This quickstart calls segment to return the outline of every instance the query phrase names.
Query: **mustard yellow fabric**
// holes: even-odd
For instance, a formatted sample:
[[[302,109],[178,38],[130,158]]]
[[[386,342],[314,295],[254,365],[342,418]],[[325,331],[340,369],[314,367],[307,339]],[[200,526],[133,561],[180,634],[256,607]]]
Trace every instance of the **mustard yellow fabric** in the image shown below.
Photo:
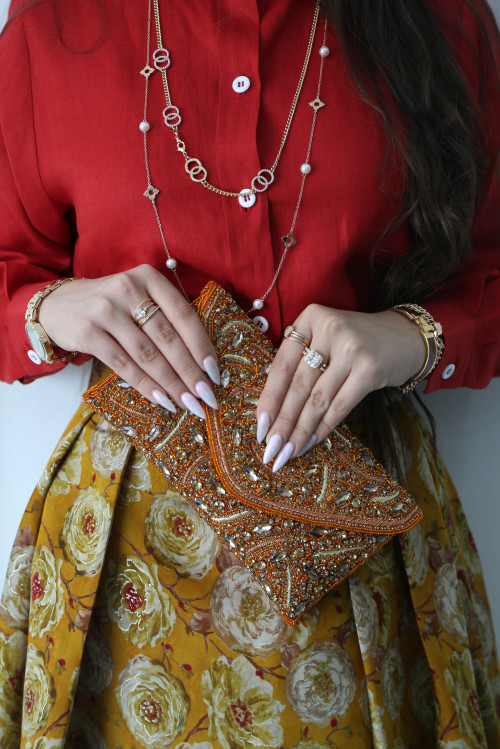
[[[400,420],[408,441],[401,448],[410,466],[406,482],[423,509],[424,520],[408,533],[387,544],[343,584],[334,589],[292,629],[282,621],[274,604],[246,570],[159,472],[129,446],[127,439],[82,405],[56,449],[29,502],[12,550],[0,611],[0,746],[4,749],[164,749],[253,749],[257,747],[295,749],[426,749],[476,749],[500,747],[500,682],[493,631],[478,555],[459,500],[420,416],[408,405],[401,406]]]

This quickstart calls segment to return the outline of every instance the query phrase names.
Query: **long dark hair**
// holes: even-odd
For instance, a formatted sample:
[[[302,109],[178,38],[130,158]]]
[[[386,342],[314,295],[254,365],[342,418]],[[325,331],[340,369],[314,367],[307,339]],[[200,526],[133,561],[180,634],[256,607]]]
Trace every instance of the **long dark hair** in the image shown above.
[[[500,44],[497,26],[486,0],[339,0],[321,0],[322,10],[335,28],[346,65],[360,94],[383,118],[387,135],[386,163],[394,152],[406,167],[406,190],[400,213],[395,222],[384,231],[386,236],[405,221],[409,231],[410,248],[397,262],[384,265],[383,254],[379,250],[384,236],[375,239],[372,256],[373,286],[374,290],[373,309],[384,309],[397,303],[422,301],[440,286],[473,253],[471,231],[475,210],[480,199],[486,168],[491,159],[481,123],[482,112],[481,87],[475,92],[448,40],[453,37],[458,47],[468,49],[475,59],[479,82],[485,66],[494,67],[492,44]],[[361,407],[368,427],[368,439],[380,456],[388,449],[394,465],[399,466],[388,404],[393,401],[383,390],[366,397]],[[475,20],[480,39],[466,39],[462,15],[465,11]],[[56,17],[60,0],[51,0]],[[104,13],[104,9],[99,0],[94,0]]]
[[[464,0],[460,2],[417,0],[321,0],[324,11],[336,30],[344,59],[360,94],[384,119],[387,137],[386,163],[395,149],[407,170],[405,198],[398,219],[375,241],[373,251],[374,309],[383,309],[398,303],[424,300],[455,272],[473,252],[472,225],[475,211],[481,196],[486,169],[492,158],[498,163],[498,154],[490,154],[482,123],[481,83],[483,71],[488,67],[494,70],[499,92],[500,85],[491,44],[500,44],[495,18],[485,0]],[[359,407],[366,425],[368,441],[382,459],[394,466],[400,479],[404,471],[397,445],[403,435],[397,433],[397,420],[390,418],[395,399],[383,389],[370,394]],[[395,263],[384,265],[382,254],[374,252],[387,235],[403,222],[407,223],[410,240],[409,250]],[[452,49],[450,38],[472,55],[477,67],[474,73],[480,83],[476,93]],[[465,37],[462,15],[465,11],[475,22],[480,37],[472,39]],[[435,437],[435,426],[432,417],[420,402],[429,417]]]
[[[321,0],[325,12],[336,29],[344,58],[361,95],[382,117],[386,126],[388,154],[394,147],[407,167],[406,195],[397,223],[407,222],[410,235],[410,250],[396,263],[384,268],[377,280],[377,306],[382,309],[401,302],[423,300],[447,279],[472,252],[471,230],[475,209],[481,194],[482,179],[490,158],[481,124],[481,98],[473,92],[445,35],[444,26],[459,44],[468,45],[472,54],[476,40],[463,38],[462,12],[464,8],[475,17],[482,39],[479,44],[491,60],[482,60],[475,52],[478,77],[485,63],[494,64],[490,39],[481,16],[491,19],[491,32],[498,33],[493,15],[485,0],[446,2],[419,0]]]

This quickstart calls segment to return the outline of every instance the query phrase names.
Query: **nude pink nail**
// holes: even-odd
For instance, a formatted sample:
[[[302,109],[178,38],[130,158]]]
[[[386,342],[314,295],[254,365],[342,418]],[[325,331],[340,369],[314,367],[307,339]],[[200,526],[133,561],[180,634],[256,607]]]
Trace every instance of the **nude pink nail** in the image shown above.
[[[153,390],[152,395],[153,399],[161,406],[171,412],[176,414],[176,408],[174,404],[165,394],[158,390]]]
[[[283,448],[277,456],[272,469],[274,474],[275,473],[280,470],[288,461],[292,455],[295,449],[295,445],[291,442],[287,442]]]
[[[197,399],[190,393],[185,392],[181,396],[181,400],[188,410],[198,417],[204,419],[206,418],[205,413],[201,405]]]
[[[266,464],[270,462],[276,455],[280,449],[283,440],[281,436],[276,432],[270,439],[266,447],[263,458],[263,463]]]

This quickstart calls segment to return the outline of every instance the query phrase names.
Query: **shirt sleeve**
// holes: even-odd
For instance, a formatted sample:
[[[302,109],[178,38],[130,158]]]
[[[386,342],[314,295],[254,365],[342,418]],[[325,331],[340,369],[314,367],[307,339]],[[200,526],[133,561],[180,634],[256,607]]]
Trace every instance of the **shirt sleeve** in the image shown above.
[[[425,393],[439,389],[460,387],[485,388],[494,376],[500,375],[500,115],[500,46],[493,16],[484,9],[481,14],[488,33],[488,40],[480,36],[470,69],[480,73],[472,80],[482,110],[483,126],[488,143],[490,162],[472,230],[473,254],[451,279],[422,304],[443,327],[445,348],[441,361],[428,379]],[[470,15],[470,24],[475,23]]]
[[[0,39],[0,338],[0,380],[10,382],[17,380],[27,383],[38,377],[59,371],[65,364],[34,363],[28,356],[30,346],[24,330],[24,316],[28,301],[35,293],[58,278],[72,275],[72,252],[76,233],[71,206],[59,204],[48,195],[42,183],[38,168],[36,138],[34,124],[34,105],[32,99],[29,52],[23,26],[23,17],[17,17],[8,27]],[[90,357],[81,355],[73,363],[81,363]]]

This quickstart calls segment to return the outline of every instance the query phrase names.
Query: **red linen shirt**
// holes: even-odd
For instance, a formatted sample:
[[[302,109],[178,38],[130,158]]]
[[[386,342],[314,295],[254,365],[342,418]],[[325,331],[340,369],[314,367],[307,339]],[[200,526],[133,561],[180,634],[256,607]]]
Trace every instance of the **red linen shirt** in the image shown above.
[[[100,277],[148,262],[171,277],[150,200],[142,195],[147,187],[142,134],[137,127],[143,118],[147,22],[147,2],[104,0],[104,16],[97,3],[68,1],[60,4],[61,43],[50,2],[45,0],[12,22],[0,40],[0,380],[27,382],[61,367],[30,362],[23,317],[30,296],[60,276]],[[313,0],[191,0],[187,2],[160,0],[164,41],[172,61],[168,74],[173,102],[180,108],[183,120],[180,133],[190,154],[202,160],[212,182],[235,191],[248,187],[256,173],[274,162],[304,58],[314,10]],[[397,213],[404,187],[402,170],[392,164],[379,181],[386,137],[380,117],[359,98],[343,66],[334,30],[329,28],[321,99],[326,103],[318,115],[308,176],[294,234],[296,239],[263,311],[270,324],[269,334],[277,343],[284,329],[312,302],[347,310],[370,311],[369,254],[374,241]],[[270,284],[283,248],[282,238],[289,230],[301,180],[300,165],[305,161],[319,71],[323,24],[320,17],[311,60],[290,132],[273,184],[248,210],[190,180],[171,133],[163,123],[164,98],[159,72],[150,77],[148,142],[152,181],[160,190],[157,203],[168,244],[188,293],[194,297],[209,279],[219,280],[247,310]],[[492,167],[474,228],[475,255],[440,292],[422,303],[443,326],[446,344],[443,360],[429,379],[427,390],[455,386],[484,387],[500,369],[500,207],[498,186]],[[493,154],[500,146],[499,120],[500,104],[492,70],[484,71],[485,124]],[[394,259],[408,248],[407,228],[403,226],[384,241],[384,251]],[[456,51],[475,89],[478,84],[474,50],[455,40]],[[474,40],[479,37],[472,14],[457,0],[447,1],[461,12],[465,32]],[[232,83],[240,74],[249,77],[250,87],[243,93],[234,92]]]

